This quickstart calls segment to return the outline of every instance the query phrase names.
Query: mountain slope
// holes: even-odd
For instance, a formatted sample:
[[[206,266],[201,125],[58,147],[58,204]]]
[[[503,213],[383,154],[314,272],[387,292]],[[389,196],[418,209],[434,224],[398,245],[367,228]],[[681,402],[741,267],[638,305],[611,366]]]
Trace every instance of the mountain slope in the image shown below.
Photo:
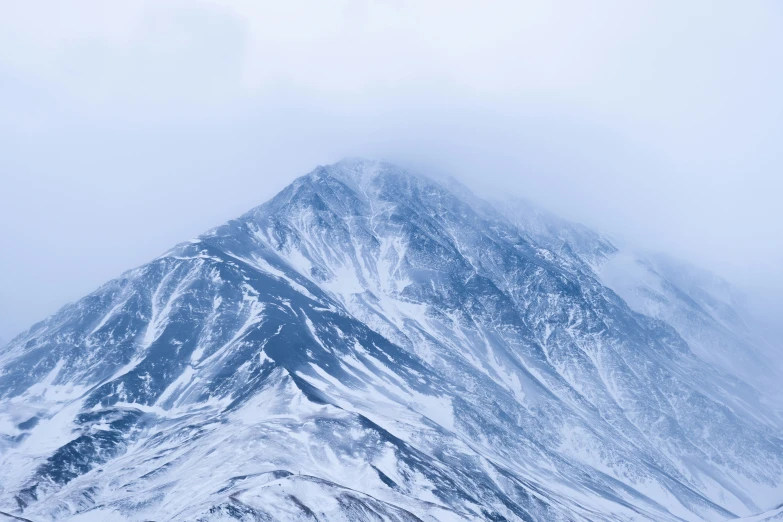
[[[733,394],[742,396],[750,403],[758,416],[768,419],[779,427],[783,416],[783,406],[778,399],[779,380],[783,372],[774,362],[769,344],[749,326],[752,318],[742,305],[743,296],[726,281],[711,273],[664,255],[640,251],[603,236],[585,227],[559,218],[527,201],[515,199],[495,203],[500,212],[538,243],[581,265],[624,299],[633,310],[662,321],[672,326],[698,356],[723,372],[738,377]]]
[[[748,517],[744,517],[740,519],[735,519],[736,521],[749,522],[770,522],[783,520],[783,506],[780,506],[777,508],[761,514]]]
[[[695,356],[687,342],[669,324],[634,311],[595,274],[581,244],[558,250],[487,205],[391,165],[357,160],[319,168],[291,184],[271,201],[123,276],[34,327],[0,351],[1,510],[36,520],[95,516],[137,519],[270,520],[722,520],[768,509],[783,495],[783,444],[780,427],[731,394],[736,383]]]

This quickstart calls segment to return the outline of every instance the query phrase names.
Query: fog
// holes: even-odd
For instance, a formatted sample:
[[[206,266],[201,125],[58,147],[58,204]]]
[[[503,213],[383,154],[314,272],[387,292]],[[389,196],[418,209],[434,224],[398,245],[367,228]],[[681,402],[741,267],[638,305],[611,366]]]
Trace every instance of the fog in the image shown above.
[[[148,261],[174,245],[264,202],[297,176],[346,156],[381,158],[436,175],[451,174],[486,197],[514,194],[648,249],[662,251],[719,273],[747,292],[771,332],[776,333],[783,289],[783,244],[779,206],[783,160],[783,4],[776,2],[411,2],[407,1],[261,2],[248,0],[30,1],[0,3],[0,203],[0,336],[7,339],[125,270]]]

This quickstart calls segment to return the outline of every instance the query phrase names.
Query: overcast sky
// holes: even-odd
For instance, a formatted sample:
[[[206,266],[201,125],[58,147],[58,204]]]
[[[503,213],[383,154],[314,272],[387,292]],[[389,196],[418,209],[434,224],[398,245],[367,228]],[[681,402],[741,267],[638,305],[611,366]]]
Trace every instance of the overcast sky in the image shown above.
[[[438,174],[450,173],[486,195],[514,193],[607,232],[696,263],[725,276],[777,311],[783,287],[783,219],[779,208],[783,182],[783,1],[636,1],[510,2],[367,1],[151,0],[0,0],[0,337],[8,338],[125,270],[148,261],[168,248],[265,201],[297,176],[346,156],[366,156],[401,162]]]

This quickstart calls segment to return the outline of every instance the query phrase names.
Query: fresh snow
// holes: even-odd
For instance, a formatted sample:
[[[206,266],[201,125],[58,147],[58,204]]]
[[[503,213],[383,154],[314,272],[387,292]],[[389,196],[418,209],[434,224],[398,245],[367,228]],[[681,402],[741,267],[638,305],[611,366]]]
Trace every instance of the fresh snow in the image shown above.
[[[520,201],[487,204],[455,184],[440,184],[381,161],[347,160],[300,177],[272,200],[112,281],[0,349],[0,512],[36,521],[71,520],[389,520],[680,521],[775,520],[783,497],[783,416],[774,392],[775,374],[764,368],[764,347],[729,285],[696,269],[635,250]]]

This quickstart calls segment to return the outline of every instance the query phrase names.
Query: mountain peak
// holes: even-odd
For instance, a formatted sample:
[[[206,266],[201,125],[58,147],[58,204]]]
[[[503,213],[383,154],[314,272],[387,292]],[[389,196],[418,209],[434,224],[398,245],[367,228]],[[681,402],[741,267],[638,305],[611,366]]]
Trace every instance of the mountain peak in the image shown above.
[[[82,511],[97,519],[238,520],[407,520],[661,520],[719,520],[766,508],[783,493],[783,440],[779,426],[749,388],[736,400],[738,387],[695,356],[671,324],[636,312],[600,282],[583,258],[596,251],[593,235],[545,216],[520,217],[540,240],[527,239],[518,227],[460,187],[439,184],[388,162],[350,158],[301,176],[265,205],[109,283],[13,340],[0,354],[0,510],[36,520],[67,519]],[[545,239],[570,257],[546,247]]]
[[[326,175],[338,179],[352,188],[361,192],[366,192],[376,179],[388,176],[401,176],[409,178],[419,177],[406,169],[387,161],[362,158],[350,157],[341,160],[333,164],[318,167],[309,175],[316,177]]]

